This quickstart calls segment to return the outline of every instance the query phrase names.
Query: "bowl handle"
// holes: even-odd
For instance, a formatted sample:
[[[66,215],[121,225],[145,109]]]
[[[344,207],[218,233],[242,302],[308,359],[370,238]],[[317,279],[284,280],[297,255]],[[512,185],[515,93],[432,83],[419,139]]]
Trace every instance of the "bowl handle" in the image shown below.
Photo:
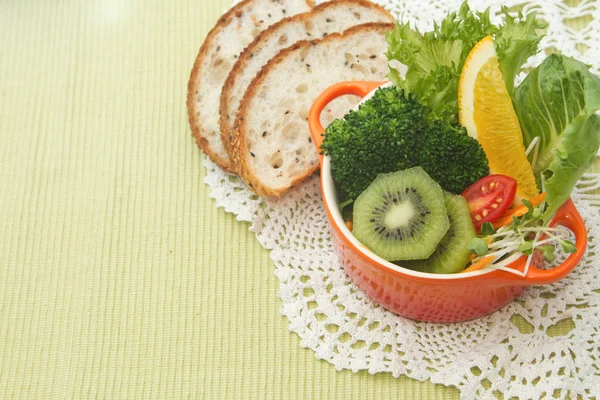
[[[552,269],[547,270],[543,270],[531,265],[525,278],[528,284],[535,285],[549,284],[557,281],[563,278],[574,269],[583,256],[587,246],[587,231],[581,216],[575,207],[573,201],[569,198],[558,211],[554,219],[551,221],[550,226],[561,225],[572,231],[575,236],[575,240],[576,252],[572,253],[562,264]]]
[[[344,95],[356,95],[364,98],[369,93],[387,82],[352,81],[336,83],[328,88],[316,99],[311,108],[308,115],[308,120],[310,132],[314,143],[319,153],[319,161],[322,163],[323,156],[320,148],[323,138],[323,134],[325,130],[321,124],[320,119],[321,114],[324,108],[334,99]]]

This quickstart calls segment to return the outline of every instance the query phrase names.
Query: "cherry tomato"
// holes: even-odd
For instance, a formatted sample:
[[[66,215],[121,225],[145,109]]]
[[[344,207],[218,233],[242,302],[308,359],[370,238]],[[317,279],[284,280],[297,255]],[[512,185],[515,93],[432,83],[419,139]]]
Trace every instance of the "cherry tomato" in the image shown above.
[[[493,174],[480,179],[466,189],[461,195],[467,200],[470,209],[473,222],[478,231],[484,222],[493,222],[502,216],[512,203],[516,194],[517,184],[516,180],[508,176],[497,174]]]

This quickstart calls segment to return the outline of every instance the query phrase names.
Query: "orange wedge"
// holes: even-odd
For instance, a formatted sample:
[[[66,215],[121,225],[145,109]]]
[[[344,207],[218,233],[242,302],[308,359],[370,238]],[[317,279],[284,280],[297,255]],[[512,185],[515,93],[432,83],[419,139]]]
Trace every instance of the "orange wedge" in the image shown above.
[[[459,108],[459,122],[466,127],[468,134],[479,141],[488,158],[490,169],[495,173],[507,175],[514,178],[517,182],[517,194],[522,197],[528,199],[539,194],[532,168],[527,158],[518,119],[513,107],[509,93],[506,89],[498,63],[498,59],[491,35],[487,36],[474,46],[464,63],[459,82],[458,100]]]

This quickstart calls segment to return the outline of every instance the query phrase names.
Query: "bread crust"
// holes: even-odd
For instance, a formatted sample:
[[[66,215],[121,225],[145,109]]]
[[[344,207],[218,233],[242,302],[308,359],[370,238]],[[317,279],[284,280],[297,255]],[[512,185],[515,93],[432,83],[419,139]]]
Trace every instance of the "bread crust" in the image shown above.
[[[239,173],[239,166],[231,159],[233,150],[232,142],[236,133],[235,126],[235,119],[237,115],[234,116],[234,121],[231,127],[233,129],[228,129],[227,118],[227,111],[230,107],[229,99],[234,86],[237,80],[245,70],[256,49],[262,45],[273,35],[277,35],[282,27],[290,23],[301,22],[308,22],[317,14],[323,12],[328,9],[346,5],[358,5],[368,9],[377,10],[382,16],[387,15],[392,23],[395,21],[394,17],[384,8],[368,0],[331,0],[317,6],[312,10],[308,12],[294,15],[281,20],[260,33],[254,40],[239,56],[228,76],[223,87],[220,98],[220,133],[223,144],[230,157],[230,170]],[[241,104],[237,111],[241,108]]]
[[[240,109],[235,121],[233,138],[230,143],[231,147],[230,156],[233,164],[239,168],[238,172],[242,178],[256,194],[264,196],[278,196],[291,187],[305,179],[320,168],[317,162],[302,174],[294,178],[288,186],[273,188],[265,185],[255,173],[249,163],[249,155],[246,150],[247,118],[251,99],[253,98],[261,85],[275,67],[283,62],[292,54],[302,49],[322,43],[345,39],[356,33],[362,33],[371,31],[383,33],[393,31],[394,23],[367,23],[352,27],[342,33],[333,33],[320,40],[301,41],[281,51],[262,68],[247,90],[241,102]]]
[[[191,71],[187,89],[186,105],[188,112],[188,119],[193,138],[200,149],[202,149],[210,158],[214,162],[226,171],[232,172],[231,162],[219,156],[210,146],[208,139],[203,136],[201,130],[201,122],[196,114],[195,102],[195,98],[199,89],[198,84],[202,72],[201,65],[208,54],[213,42],[218,34],[229,26],[239,12],[243,13],[248,8],[261,0],[243,0],[221,16],[216,24],[208,33],[199,51]],[[315,6],[314,0],[304,0],[311,9]]]

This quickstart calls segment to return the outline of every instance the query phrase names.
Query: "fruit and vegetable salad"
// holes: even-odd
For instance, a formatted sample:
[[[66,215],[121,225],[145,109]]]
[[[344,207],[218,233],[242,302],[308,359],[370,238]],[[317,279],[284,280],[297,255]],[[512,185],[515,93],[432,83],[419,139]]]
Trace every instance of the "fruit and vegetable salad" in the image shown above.
[[[472,11],[465,1],[459,11],[450,14],[430,32],[422,32],[406,23],[399,22],[387,38],[391,85],[378,89],[371,98],[326,129],[322,150],[331,159],[331,172],[344,218],[355,237],[376,254],[403,267],[430,273],[453,273],[483,269],[500,269],[525,276],[530,265],[553,261],[557,246],[567,253],[576,251],[567,228],[549,226],[549,222],[563,203],[568,200],[576,183],[595,159],[600,145],[600,116],[595,114],[600,108],[600,80],[581,62],[561,54],[551,54],[517,84],[517,78],[527,60],[538,52],[545,25],[536,19],[536,13],[512,15],[503,7],[504,20],[499,26],[491,22],[488,10],[481,12]],[[524,272],[509,268],[509,264],[523,256],[528,257]],[[404,64],[406,73],[400,73],[393,62]]]

